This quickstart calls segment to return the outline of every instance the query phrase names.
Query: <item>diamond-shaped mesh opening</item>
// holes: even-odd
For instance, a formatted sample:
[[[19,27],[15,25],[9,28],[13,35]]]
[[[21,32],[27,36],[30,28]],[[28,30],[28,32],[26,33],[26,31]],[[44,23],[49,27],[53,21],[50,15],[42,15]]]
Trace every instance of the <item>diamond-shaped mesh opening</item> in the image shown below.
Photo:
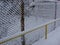
[[[15,33],[19,31],[15,31],[15,30],[19,30],[19,28],[20,26],[18,26],[18,23],[20,23],[20,0],[11,0],[11,1],[10,0],[7,1],[7,0],[2,0],[2,1],[0,1],[0,31],[1,33],[0,33],[0,38],[4,37],[11,34],[15,34],[13,33],[15,31]],[[15,28],[15,26],[18,26],[17,29]],[[11,32],[9,33],[9,32]],[[16,22],[17,22],[17,23]],[[7,33],[8,32],[8,33]],[[1,35],[2,34],[2,35]]]

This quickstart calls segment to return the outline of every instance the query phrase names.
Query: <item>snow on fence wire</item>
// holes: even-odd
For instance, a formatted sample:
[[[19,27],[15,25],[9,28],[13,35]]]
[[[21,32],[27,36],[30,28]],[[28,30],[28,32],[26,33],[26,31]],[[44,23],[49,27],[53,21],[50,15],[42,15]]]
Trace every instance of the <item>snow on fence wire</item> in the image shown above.
[[[6,1],[3,0],[1,1],[0,2],[0,38],[7,37],[8,36],[11,35],[16,34],[14,33],[20,32],[20,26],[18,26],[20,23],[19,24],[20,20],[20,0],[9,0],[11,1],[7,0],[9,1],[4,0]],[[40,12],[39,10],[39,14],[40,16]],[[12,37],[8,37],[9,38],[13,37],[11,36]],[[49,14],[52,15],[51,13]],[[47,25],[45,26],[47,27]],[[39,6],[40,6],[40,5],[39,4]],[[36,14],[37,14],[37,13],[36,12]],[[48,14],[47,13],[47,15],[48,15]],[[53,17],[54,16],[52,16],[52,17]],[[17,28],[16,29],[16,27],[17,27]],[[47,29],[48,28],[46,28],[46,29]],[[47,33],[47,30],[46,31]],[[7,33],[8,33],[8,34],[7,35]],[[47,38],[47,35],[46,36]],[[17,37],[18,37],[18,36],[17,35]],[[7,39],[8,38],[6,38],[6,39]],[[4,40],[4,42],[5,42],[5,41]]]
[[[55,19],[48,22],[44,24],[40,25],[40,26],[33,29],[27,30],[29,31],[24,31],[20,33],[13,35],[12,36],[1,39],[0,40],[0,44],[2,44],[8,42],[17,38],[22,37],[22,36],[32,32],[37,30],[38,29],[39,29],[44,26],[45,26],[45,39],[47,39],[47,36],[48,32],[47,34],[48,30],[48,24],[50,24],[60,20],[60,18],[56,19]]]
[[[1,38],[6,37],[8,32],[8,35],[12,35],[12,34],[15,34],[16,32],[20,31],[20,26],[18,26],[20,24],[20,12],[21,12],[20,6],[21,7],[21,0],[0,0],[0,40]],[[24,4],[24,5],[27,5],[27,4]],[[24,1],[25,2],[25,1]],[[27,3],[27,2],[26,2]],[[17,28],[16,27],[17,27]],[[15,30],[16,29],[16,30]],[[13,32],[12,31],[13,31]],[[11,33],[12,32],[12,33]]]
[[[18,22],[20,18],[20,0],[0,0],[0,39],[4,37],[6,37],[8,32],[12,32],[13,30],[13,33],[8,33],[10,34],[8,35],[13,34],[16,32],[18,31],[16,31],[14,32],[15,27],[13,26],[18,24],[15,22]],[[17,27],[16,30],[18,30]]]

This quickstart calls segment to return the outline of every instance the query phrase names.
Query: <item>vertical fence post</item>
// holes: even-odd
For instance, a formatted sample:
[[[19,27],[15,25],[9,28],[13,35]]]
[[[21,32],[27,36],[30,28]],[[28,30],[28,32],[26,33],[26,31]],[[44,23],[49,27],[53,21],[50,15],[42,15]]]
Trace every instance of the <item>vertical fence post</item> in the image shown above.
[[[57,2],[55,2],[55,14],[54,19],[56,19],[57,13]],[[54,23],[54,31],[56,27],[56,20]]]
[[[45,25],[45,39],[47,39],[48,29],[48,25]]]
[[[24,29],[24,25],[25,27],[24,22],[24,2],[25,1],[21,0],[21,30],[23,33]],[[25,45],[25,36],[24,35],[21,37],[21,41],[22,45]]]

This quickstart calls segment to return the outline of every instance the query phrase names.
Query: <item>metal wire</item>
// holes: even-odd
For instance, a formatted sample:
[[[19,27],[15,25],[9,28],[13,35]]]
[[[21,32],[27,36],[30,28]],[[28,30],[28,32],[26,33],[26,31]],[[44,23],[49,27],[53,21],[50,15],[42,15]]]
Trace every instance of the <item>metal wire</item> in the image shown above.
[[[21,3],[21,0],[0,0],[0,39],[12,35],[20,31],[20,12],[21,12],[21,9],[20,8],[21,5],[20,4]],[[31,12],[29,12],[29,10],[28,11],[26,7],[28,7],[29,6],[29,0],[24,0],[24,6],[26,6],[24,7],[25,9],[24,11],[25,11],[25,16],[29,16],[29,15],[36,15],[37,16],[37,14],[41,16],[42,15],[42,17],[47,17],[45,15],[42,15],[42,13],[44,13],[44,12],[41,13],[40,11],[42,10],[40,10],[41,6],[40,4],[42,4],[42,3],[47,3],[47,4],[50,4],[50,2],[42,2],[40,3],[39,1],[37,4],[39,3],[39,5],[36,5],[36,7],[33,9],[36,12],[33,12],[32,10],[30,10]],[[29,42],[35,42],[36,38],[34,38],[34,35],[33,38],[35,40],[29,39]],[[20,44],[20,39],[18,40],[19,43],[16,44],[16,43],[15,43],[15,45],[22,45]],[[54,4],[55,4],[55,2],[52,2],[52,4],[55,6]],[[37,8],[38,7],[38,9],[36,11],[35,8]],[[17,40],[15,40],[14,42],[16,42]],[[14,41],[11,41],[11,43]],[[31,14],[32,11],[33,13]],[[44,6],[43,4],[42,6]],[[38,14],[39,12],[40,14]],[[50,17],[50,15],[48,17]],[[10,43],[9,45],[11,45]],[[14,45],[13,43],[12,45]],[[29,35],[30,36],[30,34]],[[47,5],[46,5],[47,6]],[[39,6],[40,6],[40,7]],[[38,10],[39,9],[39,10]],[[28,13],[27,12],[28,12]],[[34,14],[33,13],[34,13]],[[52,17],[53,17],[53,16]],[[39,29],[40,30],[40,29]],[[32,36],[32,35],[31,35]],[[39,35],[38,35],[39,36]]]
[[[10,28],[13,31],[15,29],[14,26],[15,25],[18,19],[18,18],[21,18],[19,16],[20,15],[20,1],[19,0],[15,0],[15,1],[14,0],[11,0],[11,1],[8,0],[8,1],[7,0],[2,0],[2,1],[0,1],[0,31],[1,31],[1,34],[0,34],[1,36],[0,36],[0,38],[7,36],[7,33]],[[2,34],[2,35],[1,35]]]

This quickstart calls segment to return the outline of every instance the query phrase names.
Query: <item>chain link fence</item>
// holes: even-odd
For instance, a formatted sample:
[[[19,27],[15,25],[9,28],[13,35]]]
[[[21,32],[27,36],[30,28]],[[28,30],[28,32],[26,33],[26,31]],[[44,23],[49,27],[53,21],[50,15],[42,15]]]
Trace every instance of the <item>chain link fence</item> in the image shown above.
[[[0,39],[2,39],[9,36],[14,35],[16,33],[21,32],[21,24],[20,22],[21,18],[20,20],[21,14],[20,15],[21,10],[21,6],[20,8],[21,4],[21,0],[0,0]],[[15,40],[13,40],[10,42],[8,42],[1,45],[12,45],[10,44],[15,45],[21,45],[21,39],[19,38]],[[24,0],[24,6],[27,7],[29,5],[25,3],[28,3],[26,2],[28,1]],[[26,13],[27,12],[29,11],[25,9],[26,11],[25,10],[25,16],[29,14]],[[13,42],[13,43],[12,44],[12,42]]]
[[[0,39],[8,36],[10,36],[16,33],[21,32],[21,25],[20,25],[20,11],[21,9],[20,9],[20,3],[21,3],[21,0],[0,0]],[[25,22],[26,23],[25,26],[27,26],[25,28],[27,28],[25,30],[30,28],[29,25],[32,25],[31,27],[33,28],[33,26],[40,25],[40,22],[39,19],[42,17],[42,18],[44,18],[44,19],[50,19],[50,18],[54,18],[55,15],[55,12],[54,11],[55,11],[55,3],[54,2],[51,2],[51,3],[50,2],[46,2],[46,3],[45,2],[37,2],[36,6],[33,9],[33,10],[30,8],[30,9],[27,9],[29,7],[29,4],[30,3],[29,0],[24,0],[24,5],[25,7],[24,8],[26,9],[24,11],[25,11],[25,17],[26,18],[25,21],[27,21],[27,22]],[[40,29],[37,29],[41,31],[36,31],[28,34],[29,34],[25,35],[25,38],[26,38],[26,45],[30,45],[36,41],[39,40],[39,38],[42,38],[44,35],[43,33],[45,32],[43,31],[44,30],[44,27]],[[21,39],[19,38],[15,40],[12,40],[13,41],[7,42],[8,43],[2,44],[2,45],[11,45],[12,44],[12,45],[21,45]],[[54,24],[52,25],[51,23],[49,27],[50,29],[49,30],[50,32],[53,30],[51,27],[54,27]],[[35,19],[32,19],[36,17],[39,17],[39,18],[37,18],[37,21]],[[32,15],[32,17],[29,17],[30,16]],[[30,18],[27,18],[27,16]],[[33,17],[34,15],[35,17]],[[36,24],[37,22],[38,24]],[[35,23],[36,25],[34,25]],[[47,7],[47,6],[49,6]],[[48,11],[50,11],[48,12]],[[27,12],[29,12],[27,13]],[[32,21],[30,22],[30,21]],[[30,10],[31,9],[31,10]],[[32,18],[33,17],[33,18]],[[33,25],[32,24],[33,24]],[[28,44],[27,44],[28,43]]]
[[[10,0],[12,1],[8,0],[9,1],[5,0],[1,0],[3,1],[0,1],[0,30],[1,34],[0,32],[0,38],[7,36],[8,33],[7,32],[13,32],[11,33],[8,34],[12,34],[13,33],[13,34],[17,32],[15,30],[19,31],[18,30],[20,29],[17,29],[21,26],[17,27],[17,28],[16,30],[15,25],[17,25],[20,20],[20,0]],[[16,32],[14,32],[14,31],[15,31]]]

